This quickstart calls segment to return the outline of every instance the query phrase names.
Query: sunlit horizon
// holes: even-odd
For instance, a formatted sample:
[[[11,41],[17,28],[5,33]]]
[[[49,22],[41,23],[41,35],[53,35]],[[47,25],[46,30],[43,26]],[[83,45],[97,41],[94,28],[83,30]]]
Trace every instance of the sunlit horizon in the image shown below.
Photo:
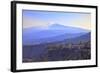
[[[27,10],[23,10],[23,28],[28,28],[32,27],[41,28],[47,28],[51,25],[56,24],[60,24],[61,25],[75,27],[84,29],[91,30],[91,14],[89,13],[78,13],[74,12],[76,13],[72,12],[53,12],[41,11]]]

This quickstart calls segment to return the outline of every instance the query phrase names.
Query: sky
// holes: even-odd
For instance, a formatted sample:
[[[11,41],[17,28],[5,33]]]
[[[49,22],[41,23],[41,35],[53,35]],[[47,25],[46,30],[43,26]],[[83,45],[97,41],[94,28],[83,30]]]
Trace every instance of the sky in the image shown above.
[[[28,28],[32,27],[41,28],[46,28],[51,25],[54,24],[60,24],[66,26],[70,26],[77,27],[89,30],[91,30],[91,14],[89,13],[84,13],[70,12],[55,12],[51,11],[53,12],[49,11],[42,11],[28,10],[23,10],[23,14],[22,12],[23,15],[23,19],[22,17],[23,21],[23,28]]]

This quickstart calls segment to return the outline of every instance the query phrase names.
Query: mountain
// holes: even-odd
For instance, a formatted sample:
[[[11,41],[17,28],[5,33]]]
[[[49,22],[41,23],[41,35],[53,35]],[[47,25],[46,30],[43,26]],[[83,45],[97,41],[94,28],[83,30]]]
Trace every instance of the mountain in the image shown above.
[[[76,27],[69,26],[65,26],[60,24],[53,24],[48,27],[48,28],[52,30],[54,29],[55,30],[60,30],[58,29],[62,30],[66,30],[68,32],[73,33],[86,33],[90,31],[88,30]],[[73,31],[74,31],[75,32],[73,32]]]
[[[58,43],[64,42],[68,43],[72,43],[75,44],[80,42],[80,41],[84,42],[92,40],[91,39],[91,33],[89,32],[85,34],[80,36],[68,39],[65,39],[61,41],[57,42]]]
[[[47,26],[50,28],[55,28],[53,29],[59,28],[57,29],[61,28],[59,29],[63,28],[64,29],[65,28],[66,30],[66,26],[58,24],[54,24]]]
[[[49,26],[47,27],[49,28],[44,29],[46,28],[42,29],[44,28],[32,28],[34,27],[30,28],[27,28],[23,29],[23,44],[25,45],[29,45],[27,44],[31,45],[34,44],[49,43],[57,42],[65,40],[73,41],[75,39],[79,39],[80,37],[80,39],[84,37],[86,37],[87,40],[88,37],[86,36],[90,35],[90,31],[88,30],[83,29],[74,27],[66,26],[59,24],[53,24]]]

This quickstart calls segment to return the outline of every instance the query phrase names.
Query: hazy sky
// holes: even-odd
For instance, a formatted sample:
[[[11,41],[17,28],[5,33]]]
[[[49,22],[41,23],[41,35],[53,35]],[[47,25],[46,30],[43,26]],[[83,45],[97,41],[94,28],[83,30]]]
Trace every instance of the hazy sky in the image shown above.
[[[23,28],[36,27],[45,27],[45,28],[51,25],[56,23],[57,24],[61,24],[65,26],[69,26],[78,27],[90,30],[91,28],[91,14],[89,13],[82,13],[68,12],[52,12],[48,11],[50,12],[45,11],[41,11],[27,10],[23,10]]]

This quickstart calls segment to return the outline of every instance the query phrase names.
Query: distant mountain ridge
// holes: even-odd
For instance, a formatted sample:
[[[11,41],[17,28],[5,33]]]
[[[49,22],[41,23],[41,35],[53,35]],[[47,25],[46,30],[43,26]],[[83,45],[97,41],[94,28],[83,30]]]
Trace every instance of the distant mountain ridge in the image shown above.
[[[66,28],[66,26],[58,24],[53,24],[48,26],[50,28]]]
[[[58,24],[51,24],[53,25],[49,25],[48,28],[48,29],[43,28],[45,29],[43,29],[39,28],[41,29],[37,28],[34,29],[34,28],[23,29],[23,42],[24,46],[26,44],[38,44],[50,42],[50,43],[60,41],[62,41],[66,39],[66,40],[73,41],[71,39],[77,38],[80,37],[80,38],[83,37],[90,35],[90,31],[88,30],[83,29],[74,27],[66,26]],[[86,37],[88,41],[88,39],[90,37]]]

